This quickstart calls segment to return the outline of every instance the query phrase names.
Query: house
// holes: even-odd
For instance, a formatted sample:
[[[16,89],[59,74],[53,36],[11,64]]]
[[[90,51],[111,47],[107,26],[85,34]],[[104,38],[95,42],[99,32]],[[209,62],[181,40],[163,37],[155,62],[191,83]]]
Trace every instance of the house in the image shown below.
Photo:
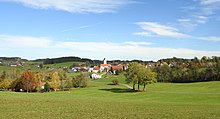
[[[177,62],[172,62],[167,66],[172,67],[176,67],[177,66]]]
[[[124,70],[124,66],[120,64],[119,65],[113,66],[111,66],[111,70],[113,74],[116,74],[116,71],[123,71]]]
[[[156,66],[156,63],[152,61],[149,61],[148,63],[147,61],[146,68],[151,68]]]
[[[92,71],[93,72],[98,73],[100,70],[101,69],[97,66],[95,66]]]
[[[97,79],[102,78],[102,76],[96,73],[94,73],[91,75],[92,79]]]

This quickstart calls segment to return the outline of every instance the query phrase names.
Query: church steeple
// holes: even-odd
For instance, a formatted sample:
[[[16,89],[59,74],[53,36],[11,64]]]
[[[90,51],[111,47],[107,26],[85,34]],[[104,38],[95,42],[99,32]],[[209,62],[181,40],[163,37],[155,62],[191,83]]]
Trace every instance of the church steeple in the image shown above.
[[[105,57],[103,60],[103,64],[107,64],[107,61]]]

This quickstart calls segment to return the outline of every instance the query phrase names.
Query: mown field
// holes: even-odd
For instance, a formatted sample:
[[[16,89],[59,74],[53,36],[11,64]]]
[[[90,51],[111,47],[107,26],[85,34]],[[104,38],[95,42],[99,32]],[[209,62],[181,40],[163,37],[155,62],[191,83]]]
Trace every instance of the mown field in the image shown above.
[[[112,79],[116,77],[112,77],[109,79],[102,79],[91,81],[88,88],[70,89],[72,91],[44,93],[27,93],[5,92],[0,92],[0,118],[2,119],[21,118],[19,119],[44,118],[48,119],[61,118],[69,119],[78,118],[132,118],[153,118],[158,119],[162,118],[173,119],[185,118],[190,119],[212,119],[220,118],[220,82],[208,82],[184,84],[162,83],[152,84],[147,87],[147,92],[130,92],[125,86],[119,85],[110,85]]]

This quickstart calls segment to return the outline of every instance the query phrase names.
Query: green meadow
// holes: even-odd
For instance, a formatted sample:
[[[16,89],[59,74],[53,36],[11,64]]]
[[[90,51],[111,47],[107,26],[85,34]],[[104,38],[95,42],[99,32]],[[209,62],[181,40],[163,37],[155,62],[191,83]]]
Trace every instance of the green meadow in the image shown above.
[[[129,119],[138,118],[150,118],[158,119],[162,118],[173,119],[213,119],[220,118],[220,82],[208,82],[179,84],[171,83],[160,83],[152,84],[147,86],[147,92],[132,92],[122,85],[111,85],[111,80],[116,77],[111,77],[106,79],[101,79],[90,81],[89,87],[85,88],[77,88],[62,92],[62,91],[46,93],[26,93],[10,92],[4,91],[0,92],[0,119],[9,119],[16,118],[20,119],[43,118],[51,119],[58,118],[70,119],[77,118],[99,118],[103,119],[110,118],[131,118]],[[124,77],[120,76],[120,81]]]

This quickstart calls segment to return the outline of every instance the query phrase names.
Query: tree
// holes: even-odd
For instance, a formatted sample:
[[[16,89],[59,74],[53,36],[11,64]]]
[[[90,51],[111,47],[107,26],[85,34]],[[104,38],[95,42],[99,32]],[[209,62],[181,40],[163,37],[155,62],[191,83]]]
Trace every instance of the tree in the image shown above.
[[[10,88],[11,81],[7,80],[3,80],[0,84],[0,89],[6,90]]]
[[[58,91],[56,90],[60,87],[61,81],[60,83],[60,78],[58,74],[58,72],[56,72],[52,73],[52,75],[50,85],[51,88],[55,90],[53,91]]]
[[[21,77],[15,80],[11,83],[11,86],[12,90],[20,91],[20,89],[24,90],[24,91],[28,92],[36,90],[36,81],[33,73],[31,72],[24,72],[21,76]]]
[[[41,89],[41,85],[43,78],[43,74],[39,72],[35,74],[36,84],[36,91],[40,91]]]
[[[66,81],[69,77],[65,71],[64,70],[60,70],[58,73],[60,78],[61,84],[60,86],[61,90],[65,90],[63,89],[65,88],[67,84]]]
[[[0,77],[0,82],[5,80],[7,75],[6,72],[7,71],[3,71],[1,76]]]
[[[73,87],[87,87],[89,82],[88,78],[86,77],[81,73],[80,74],[74,77],[72,81],[73,85]]]
[[[20,79],[22,84],[23,84],[23,88],[22,89],[28,92],[31,91],[35,90],[36,86],[36,81],[33,73],[31,72],[24,72],[21,77]]]
[[[144,87],[143,89],[145,92],[146,88],[146,85],[152,83],[156,82],[156,73],[152,72],[152,70],[150,69],[145,68],[145,66],[137,63],[132,62],[134,63],[130,63],[129,66],[128,70],[127,70],[125,75],[126,77],[126,81],[127,83],[131,83],[132,81],[133,85],[133,90],[135,90],[135,84],[138,84],[138,90],[140,90],[140,85],[142,85],[143,83]]]
[[[165,64],[165,65],[160,66],[156,68],[157,76],[158,83],[159,82],[170,82],[171,80],[172,74],[171,70],[172,72],[172,70],[169,66]]]
[[[65,82],[65,88],[69,89],[73,87],[72,81],[70,77],[68,77]]]
[[[146,91],[146,86],[147,84],[151,84],[157,82],[156,77],[156,73],[151,70],[151,69],[148,68],[144,70],[145,74],[145,79],[144,77],[143,82],[144,88],[143,86],[143,91]]]
[[[138,73],[137,75],[138,71],[138,66],[139,64],[135,62],[131,62],[133,63],[130,63],[128,67],[129,67],[126,71],[125,75],[126,79],[126,80],[127,83],[131,83],[132,81],[133,85],[133,90],[135,90],[135,85],[138,81]]]

